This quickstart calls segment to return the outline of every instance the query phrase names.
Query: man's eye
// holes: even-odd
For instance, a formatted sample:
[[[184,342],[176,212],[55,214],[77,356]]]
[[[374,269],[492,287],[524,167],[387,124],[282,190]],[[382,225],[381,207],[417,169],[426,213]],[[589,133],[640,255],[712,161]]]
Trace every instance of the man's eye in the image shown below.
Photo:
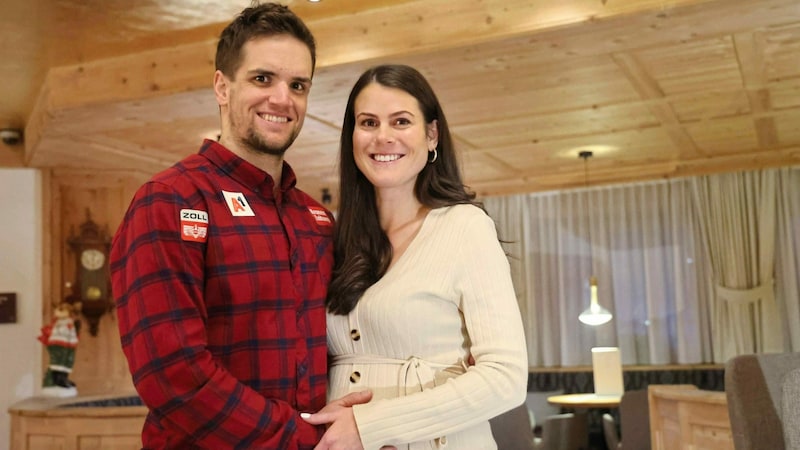
[[[264,75],[256,75],[254,78],[254,80],[260,83],[265,83],[269,81],[269,80],[268,76]]]
[[[305,84],[301,83],[293,83],[291,87],[292,87],[292,89],[298,92],[303,92],[307,90],[307,88]]]

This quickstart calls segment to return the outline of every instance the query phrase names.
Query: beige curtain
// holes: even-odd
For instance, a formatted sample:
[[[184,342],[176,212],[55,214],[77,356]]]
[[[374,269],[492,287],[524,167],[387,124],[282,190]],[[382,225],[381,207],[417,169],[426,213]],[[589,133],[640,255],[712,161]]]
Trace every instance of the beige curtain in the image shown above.
[[[591,365],[591,348],[595,346],[619,346],[623,364],[701,363],[710,360],[711,347],[708,333],[706,297],[697,280],[706,278],[702,252],[696,240],[690,192],[683,181],[672,181],[483,199],[487,210],[495,218],[501,238],[512,262],[512,273],[526,328],[530,364],[536,367]],[[599,302],[614,313],[614,320],[597,328],[581,324],[576,318],[589,304],[588,278],[593,275],[598,278]]]
[[[714,292],[711,306],[714,362],[721,363],[738,354],[783,351],[783,334],[773,282],[777,217],[777,171],[752,171],[694,178],[690,180],[697,210],[703,240],[706,246],[713,274]]]
[[[800,168],[785,168],[752,172],[554,192],[535,193],[483,199],[510,256],[512,274],[526,329],[530,365],[540,367],[590,365],[592,346],[619,346],[624,364],[647,364],[724,362],[730,355],[760,351],[800,351]],[[607,325],[592,328],[578,323],[577,315],[588,306],[588,276],[599,277],[599,301],[615,315]]]
[[[784,342],[788,343],[788,351],[800,351],[800,168],[783,168],[776,170],[778,177],[777,187],[778,195],[778,215],[775,276],[776,282],[776,297],[784,326]]]

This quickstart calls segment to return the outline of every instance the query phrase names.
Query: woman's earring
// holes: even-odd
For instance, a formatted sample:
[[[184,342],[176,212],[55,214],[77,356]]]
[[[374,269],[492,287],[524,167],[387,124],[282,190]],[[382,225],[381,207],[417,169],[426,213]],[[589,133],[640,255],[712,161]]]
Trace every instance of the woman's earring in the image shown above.
[[[433,157],[428,159],[428,163],[433,163],[437,160],[438,156],[438,152],[436,148],[435,148],[431,151],[429,151],[429,156],[432,152],[433,156]]]

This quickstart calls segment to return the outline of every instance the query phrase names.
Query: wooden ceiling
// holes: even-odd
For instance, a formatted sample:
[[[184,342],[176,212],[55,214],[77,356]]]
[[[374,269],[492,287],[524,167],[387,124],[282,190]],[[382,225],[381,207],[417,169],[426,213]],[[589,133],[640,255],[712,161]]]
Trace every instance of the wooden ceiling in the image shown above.
[[[349,89],[363,69],[380,62],[411,63],[429,77],[444,106],[462,156],[467,183],[483,196],[583,186],[586,172],[577,152],[591,149],[595,155],[588,163],[589,183],[625,182],[764,167],[800,164],[800,0],[323,0],[319,3],[292,0],[289,6],[308,22],[318,41],[318,61],[305,128],[286,158],[299,174],[302,187],[318,197],[323,187],[336,188],[336,159],[341,119]],[[149,175],[196,151],[202,138],[218,134],[218,111],[211,88],[215,39],[221,29],[248,1],[176,0],[2,0],[6,12],[2,17],[0,127],[25,127],[24,147],[0,146],[0,165],[136,171]]]

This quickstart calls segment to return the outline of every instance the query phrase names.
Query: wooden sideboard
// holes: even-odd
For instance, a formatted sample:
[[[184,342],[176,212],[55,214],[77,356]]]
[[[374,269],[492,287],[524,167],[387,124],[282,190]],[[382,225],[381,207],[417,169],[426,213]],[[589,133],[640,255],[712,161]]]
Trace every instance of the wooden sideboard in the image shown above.
[[[10,448],[16,450],[98,450],[102,449],[125,450],[141,450],[141,431],[148,409],[143,406],[119,406],[65,407],[66,404],[90,400],[92,398],[80,398],[62,399],[43,397],[35,397],[19,402],[9,408],[11,424]]]
[[[653,450],[693,449],[698,450],[734,450],[734,448],[725,392],[701,390],[692,385],[649,385],[648,390],[651,442]]]

